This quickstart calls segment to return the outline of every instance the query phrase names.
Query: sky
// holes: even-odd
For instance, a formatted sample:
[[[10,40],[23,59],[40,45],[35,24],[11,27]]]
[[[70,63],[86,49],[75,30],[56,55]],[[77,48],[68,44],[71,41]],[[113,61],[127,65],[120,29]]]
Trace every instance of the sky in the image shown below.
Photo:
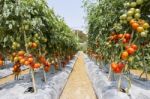
[[[85,31],[85,27],[84,16],[85,16],[84,12],[84,8],[82,8],[82,0],[48,0],[48,3],[49,7],[54,9],[55,13],[63,18],[64,18],[64,19],[68,26],[74,29],[79,29]]]

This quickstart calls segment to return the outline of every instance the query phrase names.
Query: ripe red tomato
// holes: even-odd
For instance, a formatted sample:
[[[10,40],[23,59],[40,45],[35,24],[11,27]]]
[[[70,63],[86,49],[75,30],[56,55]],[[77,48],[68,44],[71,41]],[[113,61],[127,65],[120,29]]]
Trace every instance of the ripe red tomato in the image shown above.
[[[135,52],[135,50],[134,49],[130,47],[130,48],[127,49],[127,51],[129,55],[133,55]]]
[[[128,45],[126,46],[125,47],[126,50],[131,47]]]
[[[126,32],[125,37],[126,39],[130,39],[131,38],[131,34],[127,33]]]
[[[45,66],[44,68],[45,72],[49,72],[50,68],[51,67]]]
[[[132,49],[137,50],[138,49],[137,45],[133,44],[131,44],[131,48],[134,48]]]
[[[121,69],[118,67],[117,66],[114,70],[115,73],[121,73],[122,69]]]
[[[118,66],[121,70],[125,67],[125,64],[121,62],[120,63],[119,61]]]
[[[124,38],[122,41],[124,45],[125,44],[128,42],[127,39]]]

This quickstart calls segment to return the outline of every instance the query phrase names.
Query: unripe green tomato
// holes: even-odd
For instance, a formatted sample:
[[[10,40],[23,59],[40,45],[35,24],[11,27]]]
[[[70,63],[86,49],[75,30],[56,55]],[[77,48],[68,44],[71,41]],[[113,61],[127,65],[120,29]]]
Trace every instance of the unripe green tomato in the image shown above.
[[[123,22],[123,20],[120,20],[121,25]]]
[[[16,46],[17,46],[17,42],[13,42],[13,45]]]
[[[35,40],[35,43],[39,44],[39,40]]]
[[[128,1],[126,4],[126,7],[129,7],[130,5],[130,3]]]
[[[14,49],[15,51],[16,47],[17,46],[12,45],[12,49]]]
[[[129,7],[130,5],[130,3],[128,2],[126,3],[124,3],[125,8],[126,7]]]
[[[124,20],[127,18],[127,14],[123,14],[122,17],[123,21]]]
[[[105,43],[108,47],[109,43],[108,42]]]
[[[123,20],[123,23],[126,24],[127,24],[127,20]]]
[[[132,16],[128,16],[127,19],[127,21],[129,21],[134,18]]]
[[[140,13],[142,11],[139,9],[135,9],[135,13]]]
[[[131,10],[130,9],[127,13],[128,16],[132,16],[134,13],[135,12]]]
[[[28,30],[29,29],[29,25],[25,25],[25,30]]]
[[[132,12],[135,13],[135,8],[130,8],[130,11],[134,11]]]
[[[139,13],[137,13],[133,16],[137,19],[139,19],[141,16],[141,14]]]
[[[17,48],[21,47],[20,46],[19,42],[17,45]]]
[[[45,38],[44,41],[45,42],[49,41]]]
[[[113,46],[110,44],[107,46],[110,48]]]
[[[32,46],[32,42],[29,42],[28,45],[28,47],[31,47]]]
[[[37,38],[40,36],[37,34],[37,33],[33,36]]]
[[[143,27],[145,28],[143,29],[148,29],[150,27],[148,23],[144,23]]]
[[[135,6],[136,8],[137,3],[135,2],[131,2],[130,6],[134,8]]]
[[[139,5],[143,4],[143,0],[136,0],[137,5]]]
[[[141,32],[140,35],[142,37],[147,37],[147,35],[148,33],[144,31],[145,32]]]
[[[129,63],[130,62],[134,61],[134,57],[132,56],[128,58]]]
[[[121,20],[123,20],[123,17],[121,16],[118,18]]]

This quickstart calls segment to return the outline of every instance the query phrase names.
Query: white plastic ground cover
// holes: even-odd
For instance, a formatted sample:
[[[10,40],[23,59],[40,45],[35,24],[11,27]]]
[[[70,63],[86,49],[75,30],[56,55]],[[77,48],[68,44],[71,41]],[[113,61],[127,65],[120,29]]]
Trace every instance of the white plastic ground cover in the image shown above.
[[[132,85],[128,95],[125,93],[117,91],[117,82],[115,81],[109,81],[107,78],[107,74],[100,70],[99,67],[100,66],[97,66],[94,62],[89,59],[87,55],[85,55],[85,62],[87,70],[88,75],[91,80],[96,94],[98,98],[99,99],[150,99],[150,88],[146,88],[147,86],[139,84],[134,81],[133,80]],[[128,84],[124,82],[123,81],[122,87],[126,86]],[[146,83],[149,85],[150,83]]]
[[[77,59],[78,55],[78,54],[68,63],[70,64],[67,64],[65,69],[54,74],[50,73],[47,73],[47,81],[46,83],[42,81],[43,77],[43,75],[42,71],[35,74],[36,82],[37,89],[38,89],[36,94],[34,93],[24,93],[24,92],[27,88],[31,87],[32,83],[31,82],[30,75],[25,75],[21,77],[23,80],[16,81],[10,82],[4,85],[1,85],[0,88],[0,99],[59,99],[60,96],[66,83],[68,79],[69,75],[70,74]]]
[[[14,68],[12,67],[13,65],[14,64],[9,61],[5,61],[5,63],[6,65],[0,67],[0,80],[2,78],[10,75],[13,74],[12,69]],[[25,66],[21,66],[21,70],[24,70],[28,68]]]

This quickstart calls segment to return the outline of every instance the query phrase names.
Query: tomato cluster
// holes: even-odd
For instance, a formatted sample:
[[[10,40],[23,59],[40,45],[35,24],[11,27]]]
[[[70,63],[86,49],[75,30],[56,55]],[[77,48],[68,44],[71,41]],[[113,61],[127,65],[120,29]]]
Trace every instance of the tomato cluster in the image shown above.
[[[29,66],[34,69],[40,68],[41,64],[35,61],[34,57],[32,57],[34,56],[30,54],[28,55],[25,51],[21,50],[22,51],[15,52],[12,54],[11,59],[15,64],[18,63],[16,64],[20,64],[20,66],[18,66],[19,68],[22,64],[23,65]],[[14,65],[14,69],[16,66],[16,65]]]
[[[137,31],[141,37],[147,37],[148,31],[147,29],[149,28],[149,24],[143,20],[139,19],[140,20],[136,21],[133,19],[131,20],[130,21],[130,25],[131,25],[133,29]]]
[[[112,64],[111,62],[111,67],[114,72],[117,73],[121,73],[123,69],[125,66],[125,64],[121,62],[117,63],[113,62]]]
[[[150,63],[149,64],[149,59],[150,51],[149,53],[150,38],[149,40],[150,34],[149,36],[150,28],[150,19],[149,15],[150,1],[148,0],[105,0],[97,2],[96,3],[86,7],[87,8],[88,29],[88,36],[89,34],[88,43],[88,53],[91,58],[92,59],[97,60],[96,56],[102,56],[98,60],[99,63],[102,68],[106,65],[103,64],[111,64],[109,69],[109,73],[108,78],[111,79],[112,71],[120,76],[119,83],[122,77],[127,75],[123,75],[125,72],[125,74],[129,74],[131,69],[138,69],[143,71],[144,72],[140,75],[146,74],[147,76],[148,67]],[[122,64],[124,65],[120,65],[120,63]],[[120,86],[120,84],[117,85]]]
[[[127,33],[123,34],[115,34],[109,37],[110,41],[115,41],[113,42],[118,43],[119,40],[123,41],[121,42],[125,44],[125,43],[129,43],[129,42],[131,38],[131,34]]]

